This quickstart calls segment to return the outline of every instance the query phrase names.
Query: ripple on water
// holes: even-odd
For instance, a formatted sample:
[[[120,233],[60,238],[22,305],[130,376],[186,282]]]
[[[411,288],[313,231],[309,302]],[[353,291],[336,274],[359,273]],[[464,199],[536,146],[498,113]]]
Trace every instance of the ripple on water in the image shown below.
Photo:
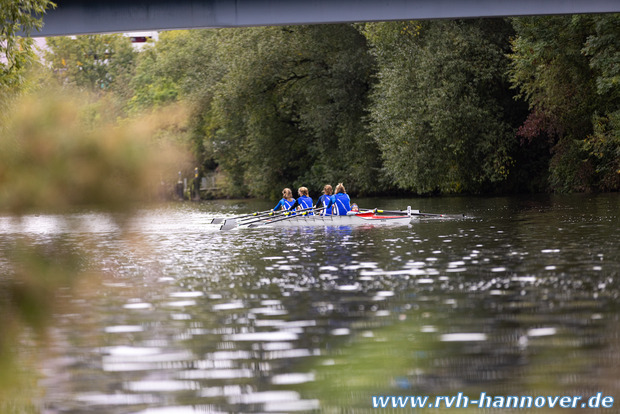
[[[76,401],[88,404],[94,406],[136,405],[145,404],[156,404],[161,403],[161,398],[157,396],[149,394],[132,394],[120,393],[110,394],[88,393],[80,394],[75,397]]]
[[[557,333],[557,329],[553,327],[544,327],[542,328],[535,328],[528,330],[527,335],[530,337],[534,337],[551,336],[556,334]]]
[[[132,333],[145,331],[143,327],[138,325],[118,325],[116,326],[110,326],[105,328],[104,331],[107,333]]]
[[[195,358],[193,354],[189,351],[177,351],[173,350],[167,351],[163,349],[154,347],[140,347],[119,346],[115,347],[102,348],[101,353],[103,354],[102,361],[102,369],[107,372],[121,372],[140,371],[159,370],[163,365],[176,362],[189,361]]]
[[[256,342],[270,342],[293,341],[297,340],[299,337],[297,334],[285,331],[275,331],[271,332],[257,332],[239,333],[225,336],[226,340],[235,342],[238,341],[245,342],[243,341]]]
[[[170,307],[185,307],[194,306],[198,303],[194,300],[184,300],[182,301],[174,301],[165,303],[164,305]]]
[[[197,390],[201,388],[200,383],[195,381],[160,380],[154,380],[148,381],[133,381],[124,383],[123,386],[125,390],[133,392],[174,392],[192,390]]]
[[[285,374],[274,375],[271,379],[271,383],[277,385],[286,385],[301,384],[315,381],[315,373],[287,373]]]
[[[226,380],[248,378],[253,378],[255,374],[253,370],[242,368],[240,369],[214,369],[202,370],[198,369],[183,371],[181,371],[176,374],[179,379],[186,380],[197,380],[201,379],[222,380]]]
[[[476,342],[487,341],[487,335],[483,333],[450,333],[448,334],[442,334],[440,337],[440,341],[445,342]]]
[[[179,298],[195,298],[204,296],[204,293],[199,291],[188,291],[186,292],[173,292],[169,295],[172,297]]]
[[[215,311],[232,310],[241,309],[245,308],[245,304],[241,301],[233,301],[235,302],[223,303],[213,305],[212,309]]]
[[[124,307],[122,308],[134,310],[139,310],[152,309],[153,307],[154,306],[150,303],[144,302],[131,302],[133,303],[128,303],[122,306]]]
[[[255,308],[249,309],[249,313],[253,315],[263,315],[276,316],[280,316],[288,314],[288,311],[284,308],[280,309],[272,307],[262,307],[260,308]]]
[[[225,414],[226,412],[213,411],[212,406],[206,405],[198,405],[194,406],[172,406],[156,408],[151,408],[141,411],[134,413],[137,414],[196,414],[198,413]]]

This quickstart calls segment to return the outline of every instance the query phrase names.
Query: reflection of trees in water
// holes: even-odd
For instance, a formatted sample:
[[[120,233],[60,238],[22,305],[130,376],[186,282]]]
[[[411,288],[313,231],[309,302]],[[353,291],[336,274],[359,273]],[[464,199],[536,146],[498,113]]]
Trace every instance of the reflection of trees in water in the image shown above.
[[[0,266],[2,273],[0,280],[0,311],[2,318],[0,322],[0,405],[0,411],[11,409],[19,410],[32,408],[32,400],[36,395],[36,364],[37,360],[34,346],[41,342],[45,343],[48,337],[47,328],[52,319],[52,313],[64,304],[59,298],[59,288],[72,286],[76,281],[83,260],[78,253],[76,246],[62,237],[51,237],[45,240],[36,241],[27,238],[9,235],[0,239]]]
[[[617,306],[609,300],[595,301],[590,294],[576,290],[550,298],[544,287],[522,295],[518,288],[503,294],[487,291],[475,293],[451,292],[427,292],[409,302],[413,309],[394,316],[387,326],[377,326],[372,320],[357,324],[356,337],[350,344],[324,356],[323,361],[332,360],[327,366],[318,368],[317,382],[306,387],[308,395],[326,395],[327,405],[367,408],[368,395],[455,395],[459,392],[469,393],[474,397],[483,391],[490,395],[593,395],[602,390],[609,396],[619,389],[613,373],[618,367],[616,354],[620,345],[618,339]]]

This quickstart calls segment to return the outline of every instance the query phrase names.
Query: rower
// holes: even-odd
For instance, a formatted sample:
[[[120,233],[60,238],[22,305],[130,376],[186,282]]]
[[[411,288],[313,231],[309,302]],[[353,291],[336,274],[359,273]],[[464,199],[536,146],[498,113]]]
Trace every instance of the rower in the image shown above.
[[[292,192],[290,188],[284,188],[282,192],[283,197],[278,203],[272,210],[274,211],[281,210],[289,210],[290,208],[296,201],[292,196]]]
[[[315,206],[315,209],[323,208],[321,215],[332,215],[332,208],[330,207],[328,208],[326,207],[329,202],[331,195],[332,197],[333,191],[332,186],[326,183],[323,190],[323,195],[320,196]]]
[[[298,193],[299,197],[297,199],[287,210],[296,210],[294,209],[303,210],[307,210],[313,208],[313,203],[312,198],[309,197],[309,192],[308,188],[302,186],[298,189]],[[313,215],[311,211],[306,214]]]
[[[333,215],[346,215],[351,210],[350,197],[346,194],[346,190],[343,184],[339,183],[336,187],[334,195],[330,197],[329,203],[325,206],[328,208],[333,206]]]

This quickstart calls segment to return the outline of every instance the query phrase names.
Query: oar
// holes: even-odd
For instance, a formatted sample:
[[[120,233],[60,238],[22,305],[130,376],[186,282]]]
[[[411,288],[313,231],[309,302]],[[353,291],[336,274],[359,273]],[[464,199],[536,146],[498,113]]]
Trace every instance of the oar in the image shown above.
[[[280,210],[276,211],[272,211],[269,213],[257,218],[250,218],[242,220],[238,220],[241,221],[239,225],[245,225],[256,222],[271,219],[273,215],[274,216],[288,215],[293,213],[293,211],[285,210]]]
[[[239,220],[233,219],[226,219],[220,228],[220,230],[229,230],[238,226],[239,225],[246,225],[271,218],[272,216],[276,216],[284,214],[287,215],[292,213],[287,210],[270,211],[263,214],[256,218],[251,217]]]
[[[220,229],[221,230],[227,230],[231,229],[235,227],[239,224],[243,224],[244,225],[258,221],[267,219],[272,216],[279,215],[285,211],[274,211],[270,210],[256,216],[257,218],[249,216],[245,216],[245,218],[239,219],[233,218],[229,219],[225,219]]]
[[[256,212],[249,214],[244,215],[230,218],[213,218],[210,224],[220,224],[226,220],[237,220],[249,217],[265,215],[273,210],[267,210],[260,212]]]
[[[417,216],[446,217],[464,217],[466,214],[449,214],[451,215],[446,214],[426,213],[421,212],[418,210],[411,210],[409,213],[409,210],[384,210],[375,208],[373,211],[374,213],[397,214]]]
[[[287,211],[284,216],[270,221],[269,222],[265,221],[260,223],[254,223],[247,226],[250,228],[257,227],[259,226],[273,223],[296,217],[308,215],[312,211],[317,212],[326,208],[322,207],[318,209],[314,209],[314,207],[293,211]]]
[[[297,213],[306,212],[313,209],[313,207],[297,210],[280,210],[273,213],[276,215],[293,216]],[[244,225],[264,220],[269,220],[271,215],[271,213],[269,216],[265,216],[261,218],[253,219],[249,221],[242,223]]]

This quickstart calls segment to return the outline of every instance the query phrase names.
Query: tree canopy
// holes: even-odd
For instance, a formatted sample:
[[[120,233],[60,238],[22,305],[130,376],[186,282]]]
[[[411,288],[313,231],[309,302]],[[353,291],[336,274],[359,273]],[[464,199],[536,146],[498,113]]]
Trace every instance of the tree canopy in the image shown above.
[[[505,74],[508,63],[506,56],[511,26],[502,20],[472,20],[462,21],[391,22],[367,25],[365,32],[373,46],[372,51],[378,61],[378,82],[373,91],[370,113],[370,132],[380,146],[387,173],[399,187],[421,193],[477,192],[496,183],[505,181],[512,168],[515,143],[514,129],[506,103],[510,99]]]
[[[269,196],[279,193],[282,187],[304,185],[318,190],[326,183],[345,179],[351,188],[363,192],[377,189],[380,164],[375,143],[365,130],[363,121],[373,70],[373,59],[368,53],[365,39],[354,26],[346,25],[331,25],[195,31],[165,34],[139,65],[135,86],[137,92],[134,103],[147,106],[177,99],[186,99],[194,103],[195,118],[194,129],[195,148],[200,148],[207,164],[216,165],[228,176],[229,192],[235,195]]]
[[[529,101],[530,111],[528,118],[518,131],[519,135],[530,140],[549,140],[553,156],[550,161],[550,184],[553,189],[564,191],[618,190],[620,185],[620,147],[618,123],[619,98],[620,20],[619,15],[576,15],[566,16],[521,18],[512,20],[519,36],[513,40],[510,74],[512,83],[522,97]]]
[[[0,0],[0,87],[12,86],[16,88],[23,79],[24,70],[34,57],[32,50],[32,39],[29,35],[43,27],[42,16],[48,8],[55,7],[55,3],[49,0]]]
[[[62,83],[69,84],[92,91],[118,90],[131,79],[136,53],[133,49],[129,38],[119,34],[109,35],[86,35],[74,37],[53,37],[47,39],[47,50],[45,55],[51,69]]]
[[[228,196],[277,197],[283,187],[307,186],[317,196],[324,184],[345,182],[352,195],[405,192],[413,194],[496,193],[523,191],[619,191],[620,181],[620,14],[420,21],[198,30],[160,33],[159,40],[137,53],[127,38],[120,35],[95,35],[49,39],[46,61],[62,83],[114,97],[126,118],[181,102],[191,108],[187,132],[196,162],[205,171],[216,171],[226,182],[223,193]]]

